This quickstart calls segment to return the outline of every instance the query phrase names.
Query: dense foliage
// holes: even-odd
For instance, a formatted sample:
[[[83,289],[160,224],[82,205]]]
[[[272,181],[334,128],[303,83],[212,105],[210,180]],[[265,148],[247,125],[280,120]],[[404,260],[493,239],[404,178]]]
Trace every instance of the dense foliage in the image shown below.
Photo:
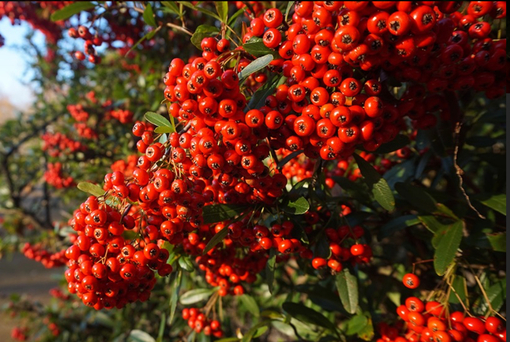
[[[16,296],[6,309],[21,321],[11,334],[17,340],[90,341],[265,341],[506,341],[506,102],[506,2],[463,1],[169,2],[0,2],[0,17],[8,17],[14,25],[24,20],[46,35],[47,51],[41,51],[27,36],[26,45],[36,58],[34,65],[38,92],[32,111],[0,125],[1,203],[0,254],[18,249],[48,267],[63,267],[62,288],[51,290],[55,301],[47,307]]]

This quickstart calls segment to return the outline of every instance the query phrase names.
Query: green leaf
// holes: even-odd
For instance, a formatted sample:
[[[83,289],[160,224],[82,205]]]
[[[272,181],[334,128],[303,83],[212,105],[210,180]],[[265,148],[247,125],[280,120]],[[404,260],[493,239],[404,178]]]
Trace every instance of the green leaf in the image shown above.
[[[380,154],[384,154],[392,152],[400,149],[410,144],[410,140],[407,136],[400,134],[398,134],[395,138],[395,139],[382,145],[373,152],[373,153]]]
[[[238,338],[234,337],[230,337],[228,338],[224,338],[216,340],[214,341],[217,342],[235,342],[242,341]]]
[[[105,192],[101,186],[92,183],[86,182],[81,182],[77,184],[77,188],[85,192],[97,197],[103,196]]]
[[[213,248],[219,243],[223,241],[224,239],[228,234],[228,228],[225,227],[222,229],[212,237],[213,238],[209,241],[204,249],[203,254],[205,254],[211,250]]]
[[[494,251],[507,253],[506,252],[506,240],[507,242],[506,236],[506,232],[503,232],[499,233],[490,233],[486,234],[486,236],[488,240]]]
[[[86,1],[81,2],[80,0],[80,2],[76,2],[69,5],[55,12],[51,15],[51,19],[53,22],[67,19],[72,16],[81,12],[84,11],[94,8],[96,5],[90,2]]]
[[[182,270],[179,270],[177,274],[176,279],[173,281],[172,292],[170,300],[170,311],[169,324],[171,325],[175,316],[176,309],[180,290],[182,278]]]
[[[166,313],[163,312],[161,316],[160,325],[158,333],[158,336],[156,342],[163,342],[163,338],[166,322]]]
[[[396,232],[403,229],[420,223],[420,221],[416,215],[408,215],[404,216],[400,216],[388,222],[382,226],[378,234],[378,239],[381,240],[392,235]]]
[[[374,168],[373,166],[357,154],[353,154],[354,157],[367,184],[372,191],[375,199],[383,208],[389,211],[393,210],[395,205],[395,201],[392,192],[387,183],[381,176]]]
[[[258,37],[251,37],[243,46],[244,50],[254,56],[257,57],[263,56],[269,54],[273,55],[276,58],[280,58],[276,51],[273,50],[264,45],[262,38]]]
[[[310,206],[308,201],[305,197],[300,197],[294,201],[290,201],[285,205],[283,205],[281,209],[285,212],[289,214],[296,215],[301,215],[305,213],[309,210]]]
[[[227,23],[228,19],[228,1],[215,1],[214,3],[219,16],[221,22],[223,23]]]
[[[192,44],[200,50],[202,50],[201,46],[201,42],[204,38],[209,37],[215,35],[219,33],[219,29],[217,27],[209,25],[204,24],[197,27],[191,38],[191,40]]]
[[[131,342],[155,342],[156,340],[151,336],[147,333],[141,330],[137,329],[134,329],[130,331],[126,341]]]
[[[307,307],[302,304],[290,302],[285,302],[282,306],[283,310],[287,313],[292,317],[302,322],[308,323],[323,327],[333,332],[336,332],[336,328],[334,324],[322,314],[313,309]]]
[[[491,303],[493,310],[498,311],[500,310],[504,303],[506,298],[506,279],[502,279],[502,280],[491,286],[486,292],[488,298]],[[484,299],[484,302],[487,312],[489,308],[487,304]]]
[[[464,303],[466,299],[467,291],[466,281],[464,277],[462,276],[455,276],[455,277],[452,283],[452,289],[450,293],[449,300],[450,303],[454,304],[458,304],[460,303],[459,298]]]
[[[242,342],[248,342],[253,341],[253,339],[261,335],[266,332],[270,323],[270,321],[264,321],[255,325],[251,328],[243,335]]]
[[[247,294],[244,294],[240,296],[237,296],[238,300],[240,300],[242,304],[246,309],[249,312],[254,316],[257,317],[260,315],[260,311],[259,307],[257,303],[253,297]]]
[[[374,329],[372,319],[371,317],[368,317],[368,321],[364,328],[359,331],[357,336],[365,341],[373,341],[374,335]]]
[[[251,109],[258,109],[265,105],[265,101],[268,96],[274,93],[274,91],[278,86],[286,82],[286,77],[282,76],[277,76],[279,77],[274,77],[269,81],[261,88],[254,93],[245,109],[245,113]]]
[[[485,194],[483,195],[478,195],[473,197],[474,199],[488,207],[506,216],[506,194],[490,195]]]
[[[220,222],[234,217],[240,214],[250,207],[246,205],[232,204],[220,204],[218,205],[212,205],[204,206],[202,210],[203,222],[205,224]]]
[[[166,118],[159,114],[154,112],[147,112],[144,117],[146,121],[150,122],[158,127],[172,127],[170,122]],[[166,132],[161,132],[164,133],[168,133]]]
[[[449,226],[445,234],[441,239],[439,243],[435,252],[434,259],[434,267],[437,274],[441,276],[444,275],[447,269],[454,259],[460,244],[462,238],[463,222],[461,221],[457,221]]]
[[[232,27],[235,21],[238,17],[246,12],[246,10],[243,6],[243,8],[241,8],[237,11],[229,18],[228,22],[228,26],[230,26]]]
[[[156,27],[157,25],[155,20],[153,11],[151,6],[150,3],[147,3],[146,7],[143,14],[143,18],[146,24],[150,25],[148,26]]]
[[[295,1],[289,1],[288,0],[286,9],[285,14],[285,19],[283,20],[287,21],[288,17],[288,16],[293,5],[294,5]]]
[[[178,6],[172,1],[162,1],[161,4],[167,8],[173,13],[180,16],[182,15],[180,11]]]
[[[332,178],[335,182],[337,184],[350,196],[354,198],[363,203],[367,203],[371,200],[367,194],[366,186],[359,183],[354,182],[345,177],[333,176]]]
[[[181,256],[178,260],[179,266],[183,269],[189,272],[195,271],[194,270],[194,266],[189,256]]]
[[[356,312],[358,305],[358,299],[359,301],[357,278],[351,274],[348,268],[344,268],[336,277],[336,286],[339,293],[340,299],[346,311],[352,314]]]
[[[347,321],[347,327],[346,334],[349,335],[354,335],[361,331],[368,323],[368,319],[364,314],[360,313]]]
[[[432,212],[436,210],[436,202],[432,196],[428,194],[425,190],[420,187],[407,183],[399,182],[395,184],[395,190],[405,199],[413,206],[421,211],[428,212]]]
[[[181,295],[179,301],[182,305],[190,305],[205,300],[207,300],[216,289],[207,289],[202,288],[198,289],[193,289]]]
[[[433,215],[420,215],[422,216],[418,216],[419,221],[430,231],[435,234],[437,232],[445,229],[445,225],[444,225],[437,220]]]
[[[286,164],[290,161],[295,159],[298,156],[304,152],[304,150],[298,150],[291,153],[283,159],[278,162],[277,167],[279,169],[280,169]]]
[[[194,10],[199,11],[211,17],[221,21],[221,18],[215,13],[207,9],[193,5],[191,2],[187,1],[178,1],[176,2],[183,5],[186,7],[190,8]]]
[[[173,127],[161,126],[154,128],[154,132],[159,134],[160,133],[173,133],[175,130],[174,131]]]
[[[248,78],[250,75],[258,71],[263,69],[273,61],[274,57],[273,55],[269,54],[260,57],[256,59],[249,64],[240,72],[239,72],[238,76],[241,82]]]
[[[438,209],[434,212],[437,214],[441,214],[445,215],[453,220],[459,220],[459,218],[454,214],[452,210],[441,203],[436,203],[436,209]]]
[[[266,278],[266,282],[268,286],[269,291],[272,295],[274,287],[274,278],[276,259],[276,250],[275,248],[271,248],[269,258],[266,264],[265,272]]]

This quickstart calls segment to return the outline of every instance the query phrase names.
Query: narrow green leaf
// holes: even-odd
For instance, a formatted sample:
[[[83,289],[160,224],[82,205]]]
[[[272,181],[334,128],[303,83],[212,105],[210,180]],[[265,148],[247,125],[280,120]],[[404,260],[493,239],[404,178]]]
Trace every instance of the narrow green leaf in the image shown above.
[[[395,202],[393,194],[386,181],[381,176],[374,168],[373,166],[357,154],[353,154],[356,161],[365,180],[372,192],[376,201],[385,209],[389,211],[394,210]]]
[[[289,214],[296,215],[301,215],[305,213],[309,210],[310,206],[308,201],[305,197],[300,197],[294,201],[289,201],[286,205],[282,206],[282,210],[287,213]]]
[[[285,21],[287,21],[288,17],[289,14],[291,9],[295,2],[296,1],[289,1],[288,0],[286,9],[285,14]]]
[[[264,321],[255,325],[251,328],[243,335],[242,342],[248,342],[253,341],[253,339],[263,334],[268,328],[269,323],[270,325],[270,321]]]
[[[258,37],[251,37],[243,46],[244,50],[254,56],[257,57],[263,56],[269,54],[273,55],[275,58],[279,58],[279,56],[275,50],[271,49],[264,45],[262,38]]]
[[[422,216],[418,216],[419,221],[430,231],[435,234],[437,232],[445,229],[445,225],[441,223],[432,215],[420,215]]]
[[[147,112],[144,117],[146,121],[150,122],[158,127],[167,127],[172,128],[171,124],[166,118],[159,114],[154,112]],[[169,133],[167,132],[160,132],[163,133]]]
[[[182,278],[182,270],[179,270],[175,279],[173,283],[171,299],[170,300],[170,311],[169,324],[171,325],[175,316],[175,314],[177,306],[181,284]]]
[[[215,1],[214,3],[219,16],[221,22],[223,23],[227,23],[228,21],[228,1]]]
[[[410,144],[410,140],[407,136],[400,134],[398,134],[393,140],[382,145],[373,152],[373,153],[380,154],[384,154],[392,152],[400,149]]]
[[[494,251],[507,253],[506,252],[506,243],[507,239],[506,236],[506,232],[503,232],[499,233],[490,233],[486,234],[486,236],[488,240]]]
[[[336,328],[334,324],[321,313],[315,310],[305,306],[303,304],[290,302],[285,302],[282,306],[283,310],[287,313],[292,317],[302,322],[312,324],[323,327],[333,332],[336,332]]]
[[[431,195],[422,188],[408,183],[399,182],[395,184],[395,190],[405,199],[413,206],[421,211],[430,213],[436,210],[436,202]]]
[[[155,27],[157,26],[154,16],[154,13],[150,4],[151,3],[147,3],[146,7],[143,14],[143,18],[145,23],[150,26]]]
[[[420,223],[420,221],[416,215],[407,215],[405,216],[401,216],[394,219],[388,222],[382,226],[378,234],[378,239],[380,240],[387,237],[392,236],[396,232],[406,228]]]
[[[90,2],[86,1],[79,1],[81,2],[76,2],[69,5],[51,14],[51,19],[53,22],[67,19],[72,16],[81,12],[84,11],[94,8],[96,5]]]
[[[274,276],[276,260],[276,250],[275,248],[271,248],[269,258],[266,264],[265,272],[266,276],[266,282],[268,286],[269,291],[272,295],[274,287]]]
[[[450,303],[454,304],[458,304],[460,303],[459,298],[464,304],[466,297],[467,293],[466,292],[467,287],[466,286],[466,281],[464,277],[462,276],[455,276],[455,277],[452,283],[452,288],[453,288],[450,293],[449,300]]]
[[[351,274],[348,268],[344,268],[336,277],[336,286],[339,293],[340,299],[346,311],[352,314],[356,312],[358,305],[358,299],[359,301],[357,278]]]
[[[215,290],[214,288],[212,289],[207,289],[202,288],[198,289],[193,289],[181,295],[179,301],[182,305],[190,305],[205,300],[207,300]]]
[[[373,341],[374,339],[374,329],[372,319],[373,318],[369,317],[368,316],[367,323],[364,328],[359,331],[358,333],[358,337],[365,341]]]
[[[204,249],[203,254],[205,254],[211,250],[213,248],[219,243],[223,241],[224,239],[228,234],[228,229],[225,227],[213,236],[213,238],[209,241]]]
[[[159,126],[154,129],[154,132],[159,134],[160,133],[173,133],[174,131],[175,130],[171,127],[163,126]]]
[[[97,197],[103,196],[105,192],[100,186],[92,183],[86,182],[82,182],[78,183],[77,188],[85,192]]]
[[[441,276],[444,275],[449,265],[453,262],[462,238],[463,222],[461,221],[457,221],[449,227],[445,234],[441,239],[439,243],[435,252],[434,259],[434,267],[437,274]]]
[[[488,207],[506,216],[506,194],[491,195],[487,195],[486,194],[482,195],[474,196],[474,199]]]
[[[441,203],[436,203],[436,209],[435,213],[444,215],[456,221],[460,219],[454,214],[452,210]]]
[[[286,164],[290,161],[295,159],[298,156],[304,152],[304,150],[298,150],[291,153],[283,159],[278,162],[277,167],[279,169],[280,169]]]
[[[202,50],[201,45],[202,40],[207,37],[209,37],[215,35],[219,33],[219,29],[217,27],[209,25],[204,24],[199,26],[198,26],[192,36],[191,39],[192,44],[200,50]]]
[[[250,207],[246,205],[232,204],[220,204],[218,205],[212,205],[204,206],[202,210],[203,222],[205,224],[220,222],[234,217],[240,214]]]
[[[155,339],[150,335],[146,332],[138,329],[135,329],[130,331],[128,336],[127,337],[126,341],[129,342],[155,342]]]
[[[286,81],[286,77],[282,76],[277,76],[279,77],[274,77],[269,81],[261,88],[256,91],[251,98],[247,106],[246,107],[245,112],[251,109],[258,109],[265,105],[265,101],[268,96],[274,93],[274,91],[278,86],[282,84]]]
[[[504,303],[506,298],[506,279],[502,279],[502,280],[491,286],[486,292],[488,298],[491,303],[493,310],[498,311],[500,310]],[[488,309],[488,305],[486,305],[487,307],[487,311]]]
[[[230,26],[232,27],[235,21],[238,17],[246,12],[246,10],[243,6],[243,8],[241,8],[237,11],[229,18],[228,22],[228,26]]]
[[[195,271],[194,270],[194,266],[189,256],[182,256],[178,258],[178,263],[181,268],[189,272]]]
[[[257,303],[253,297],[247,294],[244,294],[236,297],[242,304],[246,309],[249,312],[254,316],[257,317],[260,315],[260,311],[259,307]]]
[[[258,71],[263,69],[273,61],[274,57],[273,55],[269,54],[259,57],[246,66],[241,72],[239,72],[238,76],[241,82],[248,78],[250,75]]]
[[[215,13],[207,9],[193,5],[191,2],[187,1],[177,1],[177,3],[184,5],[184,6],[203,13],[208,16],[221,21],[221,18]]]
[[[166,322],[166,313],[163,312],[161,316],[160,325],[158,333],[157,342],[163,342],[163,338]]]
[[[216,340],[214,341],[217,342],[235,342],[242,341],[239,338],[235,337],[230,337],[228,338],[224,338]]]
[[[176,2],[170,1],[162,1],[161,4],[167,8],[173,13],[180,16],[182,15],[180,12],[179,7],[174,3]]]

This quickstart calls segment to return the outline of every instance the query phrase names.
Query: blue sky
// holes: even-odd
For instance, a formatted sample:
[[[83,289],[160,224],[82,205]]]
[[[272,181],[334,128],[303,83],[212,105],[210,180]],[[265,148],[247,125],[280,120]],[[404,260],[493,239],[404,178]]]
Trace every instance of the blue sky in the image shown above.
[[[12,26],[10,22],[7,18],[3,18],[0,22],[0,34],[5,38],[5,45],[0,48],[0,97],[7,96],[13,105],[20,109],[26,108],[33,101],[33,96],[30,86],[25,85],[31,77],[30,70],[27,70],[29,61],[31,57],[27,53],[20,50],[19,47],[27,33],[32,29],[25,21],[20,25]],[[41,32],[36,32],[34,39],[37,45],[44,46],[44,37]]]

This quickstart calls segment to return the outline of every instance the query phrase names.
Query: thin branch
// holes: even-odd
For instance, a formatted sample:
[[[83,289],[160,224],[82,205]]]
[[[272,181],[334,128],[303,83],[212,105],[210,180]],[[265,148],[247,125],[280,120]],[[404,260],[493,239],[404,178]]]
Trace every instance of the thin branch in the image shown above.
[[[466,192],[463,186],[463,179],[462,177],[463,171],[457,163],[459,147],[459,139],[460,133],[462,126],[462,122],[457,122],[455,129],[455,140],[456,140],[454,152],[453,161],[459,181],[459,187],[470,208],[475,211],[479,218],[486,219],[486,217],[479,212],[472,204],[469,197]]]

